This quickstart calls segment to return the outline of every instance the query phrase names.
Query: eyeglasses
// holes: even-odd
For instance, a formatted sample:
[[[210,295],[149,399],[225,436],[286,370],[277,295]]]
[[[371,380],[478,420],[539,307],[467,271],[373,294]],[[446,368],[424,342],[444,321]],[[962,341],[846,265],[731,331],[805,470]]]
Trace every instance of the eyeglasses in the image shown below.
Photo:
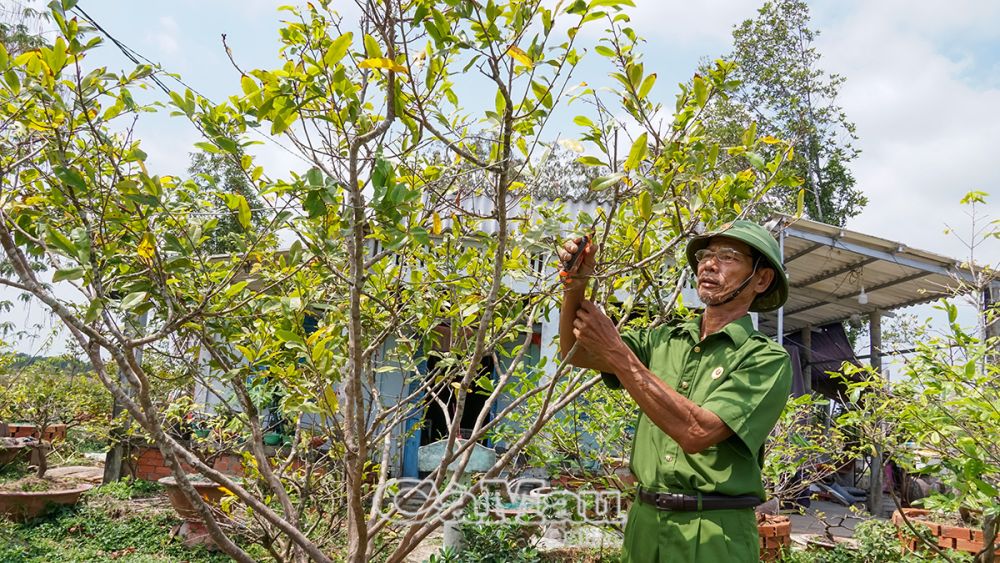
[[[694,256],[697,262],[700,263],[705,260],[712,258],[716,259],[717,263],[728,265],[737,264],[740,260],[740,256],[749,256],[749,255],[728,247],[723,247],[716,250],[705,248],[699,250],[695,252]]]

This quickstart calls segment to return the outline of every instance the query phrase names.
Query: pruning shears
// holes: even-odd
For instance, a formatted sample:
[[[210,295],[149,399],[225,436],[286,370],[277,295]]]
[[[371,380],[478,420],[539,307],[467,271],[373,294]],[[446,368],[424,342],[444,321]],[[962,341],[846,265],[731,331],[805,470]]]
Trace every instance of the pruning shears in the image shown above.
[[[577,251],[572,254],[572,256],[568,262],[563,262],[559,275],[563,282],[568,282],[572,274],[578,266],[579,262],[585,253],[591,249],[594,234],[593,230],[591,233],[583,236],[581,241],[578,245]]]

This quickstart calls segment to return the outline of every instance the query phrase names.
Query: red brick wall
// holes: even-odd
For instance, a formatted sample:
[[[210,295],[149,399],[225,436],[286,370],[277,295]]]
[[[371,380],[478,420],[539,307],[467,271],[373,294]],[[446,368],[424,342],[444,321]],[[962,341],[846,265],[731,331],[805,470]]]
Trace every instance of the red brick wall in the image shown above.
[[[18,423],[8,423],[7,437],[19,438],[24,437],[36,436],[36,428],[34,424]],[[45,441],[66,440],[66,424],[57,424],[48,426],[42,435],[41,439]]]
[[[132,474],[133,477],[150,481],[154,481],[173,474],[166,465],[159,449],[150,447],[133,447],[134,472],[129,468],[124,469],[123,474]],[[230,475],[239,476],[243,475],[242,458],[237,454],[223,454],[214,459],[213,468],[219,471]],[[184,471],[190,474],[197,472],[186,464],[181,464]]]

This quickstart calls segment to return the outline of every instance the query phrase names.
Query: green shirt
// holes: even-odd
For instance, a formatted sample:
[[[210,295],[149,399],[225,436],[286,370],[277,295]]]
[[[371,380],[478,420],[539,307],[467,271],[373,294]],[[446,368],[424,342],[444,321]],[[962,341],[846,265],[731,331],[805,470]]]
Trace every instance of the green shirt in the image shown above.
[[[682,395],[717,415],[735,433],[727,439],[696,454],[686,454],[675,441],[640,413],[634,438],[630,466],[640,485],[653,490],[686,493],[703,493],[764,496],[761,474],[764,442],[777,421],[789,395],[792,373],[788,354],[780,345],[753,328],[751,318],[747,315],[727,325],[720,331],[700,340],[700,318],[679,325],[624,332],[622,338],[639,359],[653,374]],[[606,374],[605,381],[611,388],[621,388],[621,383],[612,375]]]

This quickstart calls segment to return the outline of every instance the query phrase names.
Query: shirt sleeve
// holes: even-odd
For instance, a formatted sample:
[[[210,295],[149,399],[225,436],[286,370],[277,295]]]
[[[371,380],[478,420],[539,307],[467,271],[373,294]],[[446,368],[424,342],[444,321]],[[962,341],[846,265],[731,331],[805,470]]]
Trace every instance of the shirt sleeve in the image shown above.
[[[701,406],[717,415],[747,447],[751,455],[757,455],[781,414],[789,395],[792,376],[789,356],[783,349],[767,346],[749,356],[733,371],[726,376],[726,380],[716,388]]]
[[[651,353],[650,336],[649,338],[650,329],[640,329],[636,330],[626,330],[621,335],[622,339],[637,357],[645,367],[649,368],[649,360]],[[615,373],[603,372],[601,374],[604,384],[611,389],[616,390],[622,389],[622,385]]]

